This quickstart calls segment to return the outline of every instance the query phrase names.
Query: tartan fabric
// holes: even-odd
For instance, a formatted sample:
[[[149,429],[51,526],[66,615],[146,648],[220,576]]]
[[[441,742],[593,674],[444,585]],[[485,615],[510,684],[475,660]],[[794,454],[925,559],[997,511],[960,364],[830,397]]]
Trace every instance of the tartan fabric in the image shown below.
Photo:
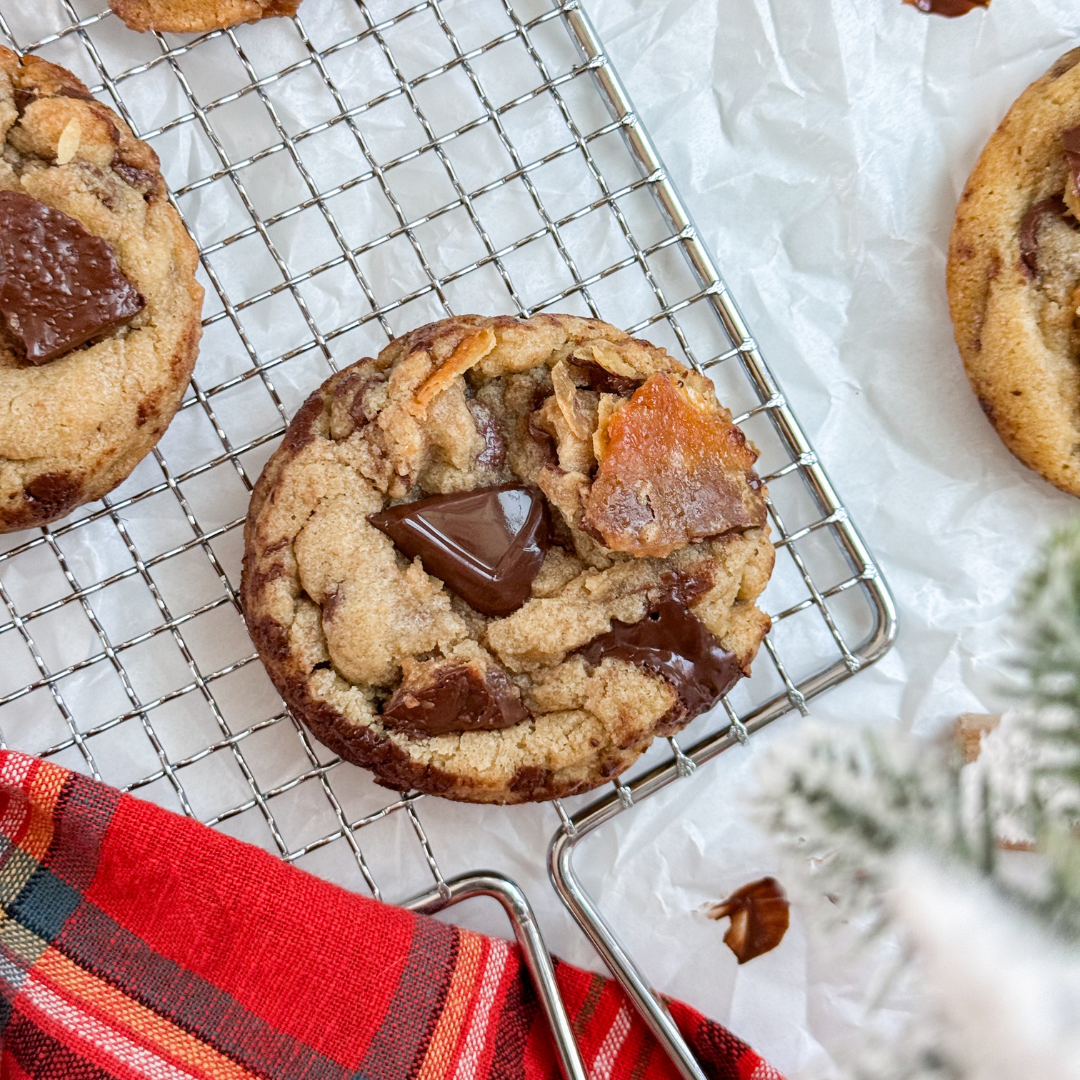
[[[347,892],[288,865],[253,847],[52,764],[11,751],[0,751],[0,1078],[44,1080],[556,1080],[559,1075],[549,1033],[516,947]],[[591,1080],[676,1079],[675,1071],[615,983],[560,963],[556,970]],[[715,1080],[781,1080],[780,1075],[726,1030],[681,1003],[671,1002],[671,1013]]]

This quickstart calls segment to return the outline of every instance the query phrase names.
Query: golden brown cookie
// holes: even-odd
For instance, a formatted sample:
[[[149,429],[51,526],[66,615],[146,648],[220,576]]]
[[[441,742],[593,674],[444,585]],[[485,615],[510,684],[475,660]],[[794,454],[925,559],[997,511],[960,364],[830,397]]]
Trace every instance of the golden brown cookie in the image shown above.
[[[226,28],[271,17],[294,16],[301,0],[110,0],[111,9],[133,30],[167,32],[199,32]]]
[[[0,50],[0,256],[7,270],[0,285],[0,531],[13,531],[58,519],[83,502],[98,499],[121,482],[156,443],[179,405],[194,367],[201,330],[202,288],[196,283],[197,250],[168,200],[157,157],[110,108],[96,101],[71,73],[39,59]]]
[[[1064,491],[1080,496],[1080,139],[1080,51],[1069,52],[1020,96],[987,144],[965,188],[954,221],[948,257],[947,286],[956,340],[972,385],[982,407],[1007,447],[1021,460]]]
[[[752,469],[756,456],[705,378],[683,367],[664,351],[604,323],[567,316],[541,315],[528,319],[461,316],[423,327],[332,377],[303,405],[255,488],[246,525],[242,601],[251,636],[279,692],[317,737],[345,758],[374,770],[380,783],[469,801],[507,803],[546,799],[590,789],[629,767],[657,735],[673,733],[716,702],[749,667],[770,622],[755,604],[773,566],[763,489]]]

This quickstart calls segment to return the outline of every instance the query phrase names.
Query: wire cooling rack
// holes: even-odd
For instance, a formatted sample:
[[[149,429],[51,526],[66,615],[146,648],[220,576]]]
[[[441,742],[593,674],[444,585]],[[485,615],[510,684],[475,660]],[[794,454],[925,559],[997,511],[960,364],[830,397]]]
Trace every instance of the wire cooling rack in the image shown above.
[[[114,494],[50,528],[0,538],[0,740],[96,776],[257,844],[322,875],[395,902],[426,888],[437,906],[455,892],[427,836],[438,819],[414,792],[390,800],[362,771],[336,761],[284,710],[246,638],[237,598],[244,517],[250,489],[298,405],[332,371],[378,349],[395,335],[449,313],[566,311],[600,317],[650,339],[715,378],[720,396],[761,451],[779,560],[764,600],[775,622],[751,676],[680,738],[662,742],[604,796],[555,805],[552,873],[562,896],[689,1078],[702,1075],[646,982],[572,872],[576,843],[604,822],[885,653],[896,631],[889,593],[755,345],[577,0],[368,0],[306,0],[296,17],[196,37],[132,34],[96,0],[0,0],[0,31],[18,51],[34,51],[75,71],[158,151],[178,210],[199,244],[207,295],[203,346],[192,389],[159,447]],[[451,810],[460,815],[526,812],[472,807]],[[474,864],[488,862],[480,827]]]

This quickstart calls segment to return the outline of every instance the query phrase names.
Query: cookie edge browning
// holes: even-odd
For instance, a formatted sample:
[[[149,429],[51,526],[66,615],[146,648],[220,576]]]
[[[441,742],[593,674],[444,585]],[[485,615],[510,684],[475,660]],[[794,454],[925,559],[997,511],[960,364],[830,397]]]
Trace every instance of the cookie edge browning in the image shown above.
[[[94,103],[104,111],[120,137],[117,152],[120,162],[146,174],[151,184],[148,193],[164,213],[170,227],[174,261],[178,274],[189,279],[188,288],[194,309],[186,331],[168,359],[168,369],[172,376],[171,389],[153,388],[139,404],[138,432],[147,429],[150,439],[134,439],[101,469],[84,469],[83,473],[44,471],[26,482],[22,501],[0,511],[0,534],[42,526],[63,518],[78,506],[99,499],[124,481],[157,443],[178,410],[194,370],[202,333],[201,317],[203,292],[195,277],[199,262],[198,249],[174,209],[167,202],[167,192],[158,157],[149,145],[135,137],[124,120],[113,109],[94,98],[84,83],[66,69],[32,54],[21,57],[0,45],[0,66],[12,72],[23,72],[22,82],[44,90],[43,96],[71,96]]]
[[[139,32],[168,32],[177,33],[202,32],[225,29],[274,17],[290,17],[295,15],[301,0],[267,0],[266,4],[256,0],[251,1],[259,9],[258,13],[248,14],[244,11],[252,5],[244,0],[233,0],[233,6],[240,9],[235,16],[223,19],[209,16],[205,18],[168,15],[168,0],[109,0],[111,9],[129,29]],[[156,14],[155,9],[165,9]]]
[[[281,444],[265,465],[253,491],[245,524],[240,600],[249,635],[271,679],[290,710],[327,747],[346,760],[371,770],[378,784],[396,791],[416,790],[458,801],[503,805],[542,801],[588,792],[628,769],[657,738],[675,734],[692,721],[693,717],[673,723],[662,720],[630,747],[603,746],[591,757],[558,771],[532,764],[521,767],[504,787],[484,788],[440,768],[414,760],[389,737],[351,719],[313,692],[309,685],[310,676],[290,644],[290,630],[264,609],[263,588],[282,574],[274,564],[279,545],[259,535],[259,519],[281,476],[291,461],[318,437],[318,428],[329,426],[329,409],[335,387],[365,360],[361,360],[330,377],[306,399],[291,421]],[[527,321],[510,316],[485,317],[464,315],[425,325],[392,341],[380,355],[389,365],[412,351],[445,345],[483,325],[506,329],[533,328]],[[609,333],[617,328],[598,320],[545,314],[536,321],[573,329],[601,327]],[[771,624],[763,613],[763,629],[752,651],[736,659],[746,672]],[[622,341],[630,336],[618,330]]]
[[[993,211],[982,213],[996,190],[1015,168],[1016,146],[1028,116],[1037,110],[1055,82],[1071,71],[1080,71],[1080,47],[1063,54],[1042,77],[1034,82],[1018,97],[988,141],[968,179],[957,206],[949,242],[946,272],[946,286],[955,339],[970,383],[982,410],[1008,450],[1019,460],[1065,493],[1080,497],[1080,459],[1072,450],[1080,444],[1080,415],[1075,414],[1071,424],[1061,414],[1060,396],[1055,394],[1055,376],[1041,369],[1041,387],[1025,384],[1023,396],[1015,396],[1016,365],[1030,359],[1013,351],[984,349],[981,335],[990,301],[991,283],[1004,273],[1020,276],[1019,223],[1001,222]]]

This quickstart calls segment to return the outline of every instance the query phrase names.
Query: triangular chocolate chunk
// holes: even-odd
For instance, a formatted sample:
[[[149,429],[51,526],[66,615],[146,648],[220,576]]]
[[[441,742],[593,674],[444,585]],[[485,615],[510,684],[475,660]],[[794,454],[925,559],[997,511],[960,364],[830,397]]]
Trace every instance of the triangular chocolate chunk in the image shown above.
[[[141,311],[146,302],[120,269],[110,243],[88,231],[79,221],[21,192],[1,191],[0,196],[0,307],[10,340],[29,363],[39,365],[54,360],[92,340],[115,332]]]
[[[368,516],[369,522],[392,539],[399,550],[410,557],[421,557],[426,571],[444,582],[446,586],[482,614],[503,617],[520,608],[531,594],[531,584],[539,570],[549,543],[549,519],[546,504],[538,488],[517,484],[506,484],[471,491],[435,496],[396,506]]]

